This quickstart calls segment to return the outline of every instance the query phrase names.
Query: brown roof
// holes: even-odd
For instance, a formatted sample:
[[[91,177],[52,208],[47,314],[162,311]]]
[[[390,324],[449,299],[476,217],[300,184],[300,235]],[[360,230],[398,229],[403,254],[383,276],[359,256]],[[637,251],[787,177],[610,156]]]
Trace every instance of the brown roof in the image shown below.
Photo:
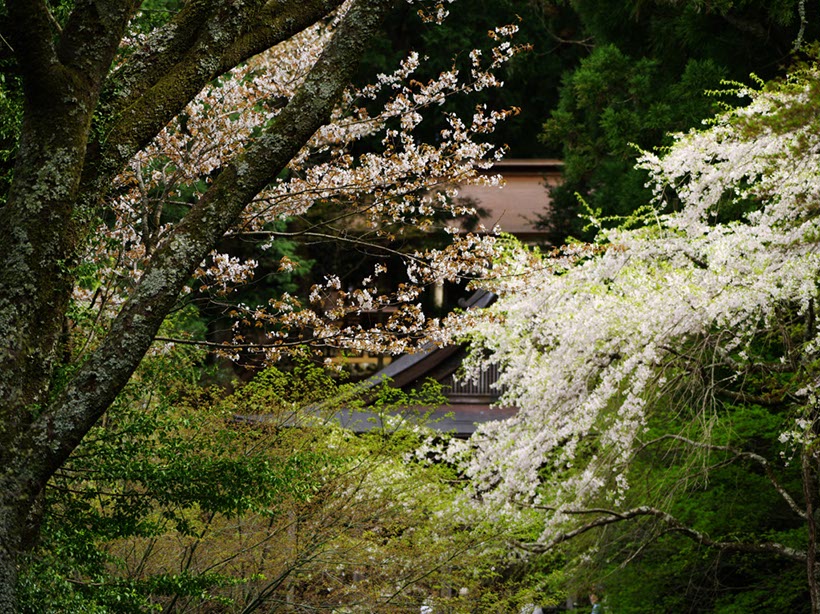
[[[544,229],[536,228],[535,223],[539,216],[543,216],[548,210],[550,203],[548,188],[559,184],[562,178],[563,162],[553,159],[512,159],[497,162],[485,175],[500,175],[504,181],[501,187],[476,185],[458,186],[459,196],[476,201],[477,206],[487,211],[486,215],[481,218],[481,222],[488,230],[497,225],[501,231],[512,234],[525,241],[542,239],[546,234]]]
[[[485,385],[469,391],[457,390],[453,382],[453,375],[457,372],[466,353],[465,346],[436,347],[431,344],[423,352],[402,355],[362,384],[368,387],[375,387],[388,379],[394,387],[409,390],[421,385],[430,378],[442,383],[444,395],[448,397],[448,404],[434,409],[431,414],[429,426],[442,432],[452,432],[456,437],[467,438],[474,432],[478,423],[505,419],[513,416],[518,409],[492,407],[498,398],[498,393],[487,386],[495,379],[486,377]],[[379,427],[379,420],[375,414],[364,411],[341,415],[342,424],[357,431],[368,431]],[[495,295],[479,289],[460,306],[465,309],[487,307],[496,299]],[[409,412],[418,413],[416,408],[407,408]]]

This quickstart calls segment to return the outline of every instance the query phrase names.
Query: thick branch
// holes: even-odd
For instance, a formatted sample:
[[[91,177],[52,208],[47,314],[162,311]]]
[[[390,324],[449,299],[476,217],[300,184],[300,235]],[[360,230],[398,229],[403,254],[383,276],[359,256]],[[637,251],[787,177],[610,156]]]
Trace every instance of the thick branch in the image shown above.
[[[204,29],[215,21],[214,12],[224,3],[219,0],[197,0],[186,4],[183,8],[169,23],[153,32],[143,46],[132,55],[114,75],[108,88],[111,101],[115,110],[124,109],[188,60],[188,56]],[[257,16],[246,24],[240,35],[230,41],[221,57],[217,57],[219,64],[213,76],[220,75],[253,56],[280,43],[326,16],[341,4],[343,0],[268,0]],[[199,85],[199,90],[205,85],[206,81]]]
[[[232,10],[229,4],[218,2],[219,10],[214,11],[209,2],[202,2],[179,14],[176,20],[157,34],[148,54],[137,54],[111,82],[109,89],[123,92],[122,98],[113,101],[113,112],[119,117],[110,128],[93,183],[97,189],[102,189],[127,160],[143,147],[212,80],[247,59],[291,37],[327,15],[340,4],[341,0],[313,0],[307,3],[296,0],[280,0],[266,4],[261,0],[241,4],[240,10]],[[105,169],[104,176],[100,176],[99,168]]]
[[[349,12],[298,92],[263,135],[224,169],[200,201],[156,250],[132,296],[122,309],[103,342],[32,426],[25,446],[30,453],[21,455],[26,470],[16,467],[29,483],[29,492],[41,489],[49,477],[63,462],[124,386],[149,347],[159,327],[191,273],[235,221],[243,209],[289,161],[328,118],[337,99],[352,76],[361,54],[392,4],[392,0],[360,0]]]
[[[97,91],[104,77],[108,72],[128,21],[133,15],[139,0],[110,0],[106,2],[77,2],[63,30],[57,52],[60,62],[76,74],[89,80]]]
[[[547,543],[517,544],[523,549],[534,552],[545,552],[558,545],[596,528],[645,516],[656,517],[671,529],[706,547],[727,551],[744,552],[754,554],[772,554],[803,563],[808,559],[806,553],[775,542],[762,542],[756,543],[716,541],[707,535],[684,524],[671,515],[659,509],[647,506],[641,506],[621,512],[601,509],[591,510],[562,510],[562,513],[576,515],[594,513],[602,515],[569,532],[558,534]]]
[[[328,15],[342,4],[344,0],[272,0],[264,8],[257,23],[233,43],[222,56],[219,70],[221,74],[236,65],[274,46],[315,23]]]
[[[166,24],[151,32],[144,44],[131,55],[126,62],[113,73],[106,86],[103,98],[109,101],[114,112],[124,109],[164,77],[176,64],[180,62],[195,43],[204,26],[208,24],[217,8],[221,4],[221,0],[194,0],[186,3],[180,11]]]
[[[0,276],[0,391],[2,422],[8,427],[0,432],[0,438],[15,437],[31,406],[43,402],[62,327],[62,320],[73,285],[71,268],[80,235],[75,207],[91,123],[101,84],[116,50],[134,0],[119,2],[78,2],[63,33],[59,51],[52,46],[53,33],[45,5],[37,1],[32,6],[15,1],[8,5],[16,27],[15,50],[22,69],[24,91],[23,116],[12,184],[0,212]],[[0,445],[0,464],[10,448],[4,440]],[[87,61],[76,60],[87,52]]]
[[[217,75],[218,59],[249,23],[253,23],[257,18],[265,0],[248,0],[242,3],[223,3],[198,30],[198,36],[192,41],[179,61],[161,70],[146,72],[145,77],[156,81],[137,97],[128,97],[129,103],[126,108],[113,104],[111,111],[117,118],[108,129],[99,161],[94,164],[95,173],[84,178],[84,191],[92,186],[99,190],[104,188],[111,177],[118,173],[123,165],[161,131],[163,127],[185,107],[205,85]],[[112,87],[127,92],[130,88],[129,84],[113,82]],[[189,33],[180,33],[180,37],[187,37]]]

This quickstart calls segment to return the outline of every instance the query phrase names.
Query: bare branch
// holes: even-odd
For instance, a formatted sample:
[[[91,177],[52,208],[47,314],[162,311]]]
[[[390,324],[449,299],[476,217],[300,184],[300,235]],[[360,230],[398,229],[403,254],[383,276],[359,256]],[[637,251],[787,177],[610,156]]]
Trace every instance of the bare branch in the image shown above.
[[[744,552],[754,554],[772,554],[803,563],[807,560],[807,553],[776,542],[766,542],[752,543],[714,540],[705,533],[696,530],[684,524],[671,515],[659,509],[647,506],[641,506],[621,512],[603,509],[589,510],[560,510],[565,514],[586,514],[593,513],[602,515],[569,532],[556,534],[547,544],[535,543],[518,543],[518,547],[531,552],[546,552],[558,545],[596,528],[624,521],[647,516],[656,518],[668,526],[670,530],[681,534],[704,546],[724,551]]]
[[[777,479],[771,464],[766,458],[756,453],[739,450],[730,446],[724,446],[693,440],[676,434],[667,434],[646,442],[635,451],[635,455],[648,447],[665,440],[672,440],[681,442],[693,447],[714,451],[728,452],[738,458],[751,460],[759,464],[763,469],[767,478],[775,489],[787,503],[792,511],[802,518],[807,519],[807,512],[799,506]]]
[[[788,400],[789,396],[787,393],[777,394],[753,395],[741,392],[733,391],[719,386],[715,386],[715,393],[721,396],[727,397],[731,400],[739,403],[754,404],[760,405],[766,407],[776,407],[780,406]]]
[[[243,232],[229,233],[230,236],[288,237],[302,237],[319,239],[342,242],[369,248],[388,254],[398,256],[404,259],[421,263],[423,260],[410,254],[368,241],[342,234],[335,235],[331,234],[307,231],[282,232],[272,231],[252,231],[248,232]]]

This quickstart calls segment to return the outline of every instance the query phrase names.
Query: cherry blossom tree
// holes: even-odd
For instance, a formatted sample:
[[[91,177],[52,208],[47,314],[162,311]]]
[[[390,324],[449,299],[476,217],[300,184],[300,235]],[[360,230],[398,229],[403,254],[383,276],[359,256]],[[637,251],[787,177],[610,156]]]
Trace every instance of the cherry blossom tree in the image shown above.
[[[419,142],[412,133],[426,112],[437,109],[448,96],[501,84],[491,73],[518,50],[509,39],[515,27],[492,31],[493,51],[471,54],[469,75],[453,70],[426,84],[410,78],[422,58],[411,52],[393,74],[378,75],[369,87],[349,88],[360,55],[393,3],[389,0],[249,0],[241,2],[190,1],[156,25],[138,14],[140,2],[132,0],[62,3],[8,1],[0,5],[2,43],[11,53],[21,84],[22,116],[13,175],[0,210],[0,340],[0,393],[3,425],[0,440],[0,610],[14,611],[18,558],[37,538],[40,501],[45,484],[116,398],[140,362],[152,346],[167,314],[183,305],[192,288],[226,294],[253,274],[255,264],[213,251],[227,233],[243,233],[269,243],[278,239],[278,222],[319,202],[331,205],[336,217],[374,233],[399,233],[403,225],[425,226],[436,212],[460,213],[447,195],[453,182],[476,180],[476,168],[488,165],[500,152],[481,139],[508,112],[479,108],[468,121],[451,115],[435,146]],[[218,349],[230,355],[250,347],[243,326],[265,332],[259,346],[271,360],[294,344],[309,342],[382,350],[401,350],[423,336],[441,337],[439,322],[428,321],[413,302],[424,283],[474,274],[489,261],[492,240],[464,235],[439,252],[409,254],[411,281],[392,296],[380,295],[369,278],[356,290],[343,289],[335,277],[313,291],[310,305],[290,296],[279,297],[266,307],[237,305],[233,342]],[[343,314],[396,301],[407,303],[386,325],[373,331],[344,325]],[[378,151],[354,156],[350,147],[365,137],[382,141]],[[429,21],[443,18],[445,9],[441,3],[422,13]],[[327,228],[311,228],[304,235],[329,233]],[[368,240],[348,233],[349,242]]]
[[[493,362],[501,368],[502,403],[521,408],[513,419],[483,424],[465,452],[465,469],[473,479],[474,496],[511,517],[538,514],[541,537],[521,547],[540,552],[601,527],[636,519],[654,519],[662,531],[673,531],[713,550],[779,558],[804,567],[813,613],[820,609],[817,562],[818,448],[818,333],[815,316],[820,268],[818,252],[820,140],[817,135],[820,70],[813,66],[796,70],[789,78],[754,89],[737,85],[733,93],[752,101],[716,117],[704,128],[675,136],[674,144],[660,154],[643,153],[638,164],[648,171],[656,200],[621,228],[601,230],[594,244],[573,244],[548,255],[511,245],[506,258],[496,266],[498,301],[473,332],[472,374]],[[771,488],[793,533],[760,532],[755,539],[730,529],[716,536],[669,512],[675,497],[705,488],[711,476],[727,465],[743,467]],[[758,412],[780,432],[779,439],[742,435],[737,408]],[[674,458],[687,468],[675,482],[659,480]],[[642,483],[655,475],[657,488],[648,490]]]

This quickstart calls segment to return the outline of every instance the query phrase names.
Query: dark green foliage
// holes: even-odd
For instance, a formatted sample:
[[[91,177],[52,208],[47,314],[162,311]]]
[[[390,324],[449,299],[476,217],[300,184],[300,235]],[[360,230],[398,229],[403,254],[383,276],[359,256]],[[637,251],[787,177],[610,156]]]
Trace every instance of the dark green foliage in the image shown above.
[[[763,1],[755,0],[704,2],[700,0],[686,0],[678,2],[631,0],[615,4],[600,0],[575,0],[570,3],[579,16],[587,33],[599,44],[615,43],[628,55],[650,55],[678,71],[690,58],[710,58],[725,66],[742,71],[749,69],[771,71],[788,57],[799,28],[797,3],[790,0]]]
[[[619,527],[602,537],[604,544],[593,571],[587,570],[589,577],[603,583],[608,600],[614,611],[628,613],[647,613],[661,611],[697,612],[739,612],[743,611],[802,612],[808,601],[804,564],[760,553],[724,552],[700,545],[688,538],[642,523],[629,527]],[[681,493],[670,508],[671,514],[716,539],[746,541],[753,543],[770,540],[797,546],[805,543],[805,531],[784,508],[783,502],[766,481],[750,466],[732,466],[710,473],[708,480]],[[647,467],[647,479],[659,495],[667,485],[663,482],[682,467],[662,467],[658,462]]]
[[[542,139],[551,147],[561,148],[565,167],[565,183],[551,192],[552,204],[540,222],[551,231],[550,242],[560,244],[569,236],[590,241],[594,233],[579,217],[579,194],[599,218],[628,215],[648,200],[644,174],[633,169],[638,147],[648,149],[665,145],[665,134],[692,128],[716,110],[716,99],[706,96],[704,91],[719,89],[721,79],[749,80],[751,72],[767,80],[780,72],[788,62],[800,26],[796,2],[662,2],[658,1],[613,3],[596,0],[578,0],[569,3],[581,23],[577,36],[592,43],[591,53],[576,66],[568,67],[562,83],[559,102],[544,125]],[[803,40],[813,40],[820,30],[815,9],[809,5],[808,24]]]
[[[805,612],[808,599],[804,577],[798,565],[785,565],[779,560],[761,561],[760,557],[733,555],[718,556],[684,538],[669,534],[660,538],[626,566],[618,566],[614,559],[602,569],[597,577],[602,584],[610,611],[627,614],[654,614],[658,612],[720,612],[726,614],[739,614],[743,612]]]
[[[715,100],[705,94],[706,90],[717,88],[727,72],[710,60],[690,60],[679,75],[669,74],[658,59],[628,57],[614,45],[604,45],[595,49],[563,82],[561,103],[544,125],[543,139],[553,144],[564,144],[564,183],[550,192],[553,202],[542,223],[552,230],[552,243],[560,243],[568,235],[589,240],[593,234],[577,216],[579,210],[575,193],[580,193],[593,210],[605,216],[626,216],[649,200],[650,192],[644,187],[646,175],[633,169],[639,148],[648,148],[662,144],[667,132],[686,129],[715,110]]]
[[[150,32],[155,28],[165,24],[175,14],[181,9],[184,3],[182,0],[144,0],[140,5],[140,10],[134,22],[137,31],[144,33]]]
[[[4,204],[12,180],[14,159],[16,154],[19,135],[20,124],[22,117],[22,84],[5,35],[10,26],[3,2],[0,2],[0,47],[0,207]]]
[[[565,28],[573,29],[576,19],[573,13],[541,0],[516,1],[512,0],[471,0],[461,5],[453,5],[445,22],[441,26],[422,25],[415,14],[417,7],[408,3],[398,8],[388,20],[385,29],[386,35],[371,46],[363,61],[360,73],[362,79],[370,79],[373,74],[392,71],[406,53],[413,50],[427,58],[416,78],[423,82],[455,66],[468,75],[470,63],[468,53],[475,48],[489,49],[491,41],[485,33],[500,25],[515,24],[521,29],[515,39],[516,43],[532,45],[532,50],[513,59],[498,75],[504,82],[504,87],[485,90],[478,95],[449,101],[445,108],[468,121],[476,104],[484,104],[497,109],[518,107],[522,112],[498,127],[492,139],[496,143],[509,145],[509,157],[542,157],[553,152],[537,141],[537,132],[532,128],[542,121],[544,110],[557,104],[560,76],[566,66],[575,62],[582,49],[560,40],[558,34]],[[423,123],[418,132],[420,137],[435,142],[437,132],[445,126]]]

